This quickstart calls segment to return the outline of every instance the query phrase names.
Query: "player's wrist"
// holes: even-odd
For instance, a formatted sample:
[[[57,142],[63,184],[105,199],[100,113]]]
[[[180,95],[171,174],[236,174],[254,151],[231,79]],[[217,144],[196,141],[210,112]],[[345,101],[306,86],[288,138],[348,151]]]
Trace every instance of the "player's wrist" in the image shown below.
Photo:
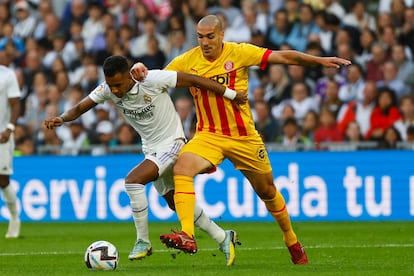
[[[231,100],[234,100],[237,94],[237,92],[227,87],[226,87],[225,91],[223,95],[225,97]]]
[[[8,123],[6,127],[6,129],[11,131],[12,132],[16,131],[15,130],[15,125],[12,123]]]

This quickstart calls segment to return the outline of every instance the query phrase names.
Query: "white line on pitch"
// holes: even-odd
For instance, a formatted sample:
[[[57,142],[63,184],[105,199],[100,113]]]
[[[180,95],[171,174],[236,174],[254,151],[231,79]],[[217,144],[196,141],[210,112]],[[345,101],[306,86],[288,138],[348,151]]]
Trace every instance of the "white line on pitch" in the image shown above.
[[[305,248],[312,249],[324,249],[347,248],[407,248],[414,247],[414,244],[379,244],[375,245],[349,245],[335,246],[325,245],[305,246]],[[0,253],[0,256],[18,256],[39,255],[73,255],[84,254],[83,252],[69,251],[60,252],[54,251],[49,252],[20,252]],[[245,251],[268,250],[283,250],[287,248],[283,246],[271,247],[248,247],[238,246],[236,251]],[[170,252],[175,249],[158,249],[152,251],[156,252]],[[216,248],[203,248],[198,251],[214,251],[219,250]]]

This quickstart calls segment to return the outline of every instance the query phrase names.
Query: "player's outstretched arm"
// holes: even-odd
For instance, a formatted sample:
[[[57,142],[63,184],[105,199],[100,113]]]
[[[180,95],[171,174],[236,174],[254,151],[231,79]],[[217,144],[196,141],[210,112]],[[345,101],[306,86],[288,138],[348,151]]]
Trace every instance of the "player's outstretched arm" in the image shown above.
[[[310,66],[321,65],[325,67],[331,67],[338,68],[341,66],[347,66],[351,64],[351,61],[342,58],[334,57],[324,57],[316,56],[308,54],[293,50],[284,50],[282,51],[274,51],[270,54],[268,59],[268,63],[275,64],[282,64],[295,65]]]
[[[191,74],[184,73],[180,72],[177,72],[177,82],[176,87],[190,87],[192,86],[209,90],[229,99],[233,101],[237,104],[242,104],[246,103],[247,99],[247,92],[237,92],[231,89],[225,87],[216,82],[206,78]]]
[[[84,113],[92,108],[97,105],[91,98],[87,96],[80,102],[62,114],[60,116],[56,117],[49,118],[44,121],[44,125],[49,129],[53,129],[53,128],[61,126],[64,122],[68,122],[72,121],[76,119]]]

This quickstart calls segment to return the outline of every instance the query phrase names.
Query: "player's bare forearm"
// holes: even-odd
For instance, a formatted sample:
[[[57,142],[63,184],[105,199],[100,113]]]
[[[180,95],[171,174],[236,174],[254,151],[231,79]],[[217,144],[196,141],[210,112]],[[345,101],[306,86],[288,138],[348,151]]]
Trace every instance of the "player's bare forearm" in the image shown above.
[[[247,100],[247,93],[241,92],[236,92],[223,86],[215,81],[202,77],[196,75],[178,72],[177,75],[177,82],[176,86],[179,87],[191,87],[191,86],[205,89],[213,92],[223,96],[232,100],[237,104],[244,104]],[[229,95],[228,93],[232,93]]]
[[[268,59],[268,63],[274,64],[274,63],[278,64],[297,65],[306,66],[310,66],[321,65],[325,67],[332,67],[337,68],[341,66],[341,65],[346,66],[351,64],[351,62],[345,59],[336,57],[324,57],[316,56],[308,54],[293,50],[286,50],[282,51],[274,51],[270,54]]]
[[[18,119],[20,115],[20,99],[18,98],[9,98],[8,102],[9,102],[11,112],[10,116],[10,120],[9,123],[11,123],[14,125],[16,124]]]
[[[72,121],[76,119],[84,113],[93,107],[96,106],[96,103],[92,101],[89,97],[85,97],[82,101],[60,115],[60,116],[47,119],[44,121],[44,125],[49,129],[53,129],[53,128],[61,126],[63,123]]]

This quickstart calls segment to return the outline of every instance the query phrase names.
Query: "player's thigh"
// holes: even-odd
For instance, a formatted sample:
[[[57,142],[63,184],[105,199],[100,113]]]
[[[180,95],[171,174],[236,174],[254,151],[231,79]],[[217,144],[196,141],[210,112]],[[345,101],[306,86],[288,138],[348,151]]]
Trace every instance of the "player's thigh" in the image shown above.
[[[13,154],[14,142],[10,141],[6,143],[0,143],[0,174],[3,175],[9,175],[13,174]],[[12,139],[12,138],[13,137],[9,138]]]
[[[185,175],[194,176],[199,173],[218,165],[223,161],[224,157],[223,151],[222,142],[214,136],[203,134],[205,135],[197,135],[185,145],[182,149],[178,160],[175,166],[174,170],[175,174],[181,174]]]
[[[259,136],[257,137],[246,137],[246,139],[242,139],[234,140],[229,143],[226,148],[225,155],[234,165],[237,170],[244,171],[249,171],[254,172],[260,174],[264,174],[271,173],[272,171],[269,158],[264,144]]]
[[[158,177],[159,169],[156,163],[151,160],[147,159],[144,159],[143,161],[132,169],[130,171],[127,175],[125,181],[126,184],[144,184],[144,185],[157,179]]]

